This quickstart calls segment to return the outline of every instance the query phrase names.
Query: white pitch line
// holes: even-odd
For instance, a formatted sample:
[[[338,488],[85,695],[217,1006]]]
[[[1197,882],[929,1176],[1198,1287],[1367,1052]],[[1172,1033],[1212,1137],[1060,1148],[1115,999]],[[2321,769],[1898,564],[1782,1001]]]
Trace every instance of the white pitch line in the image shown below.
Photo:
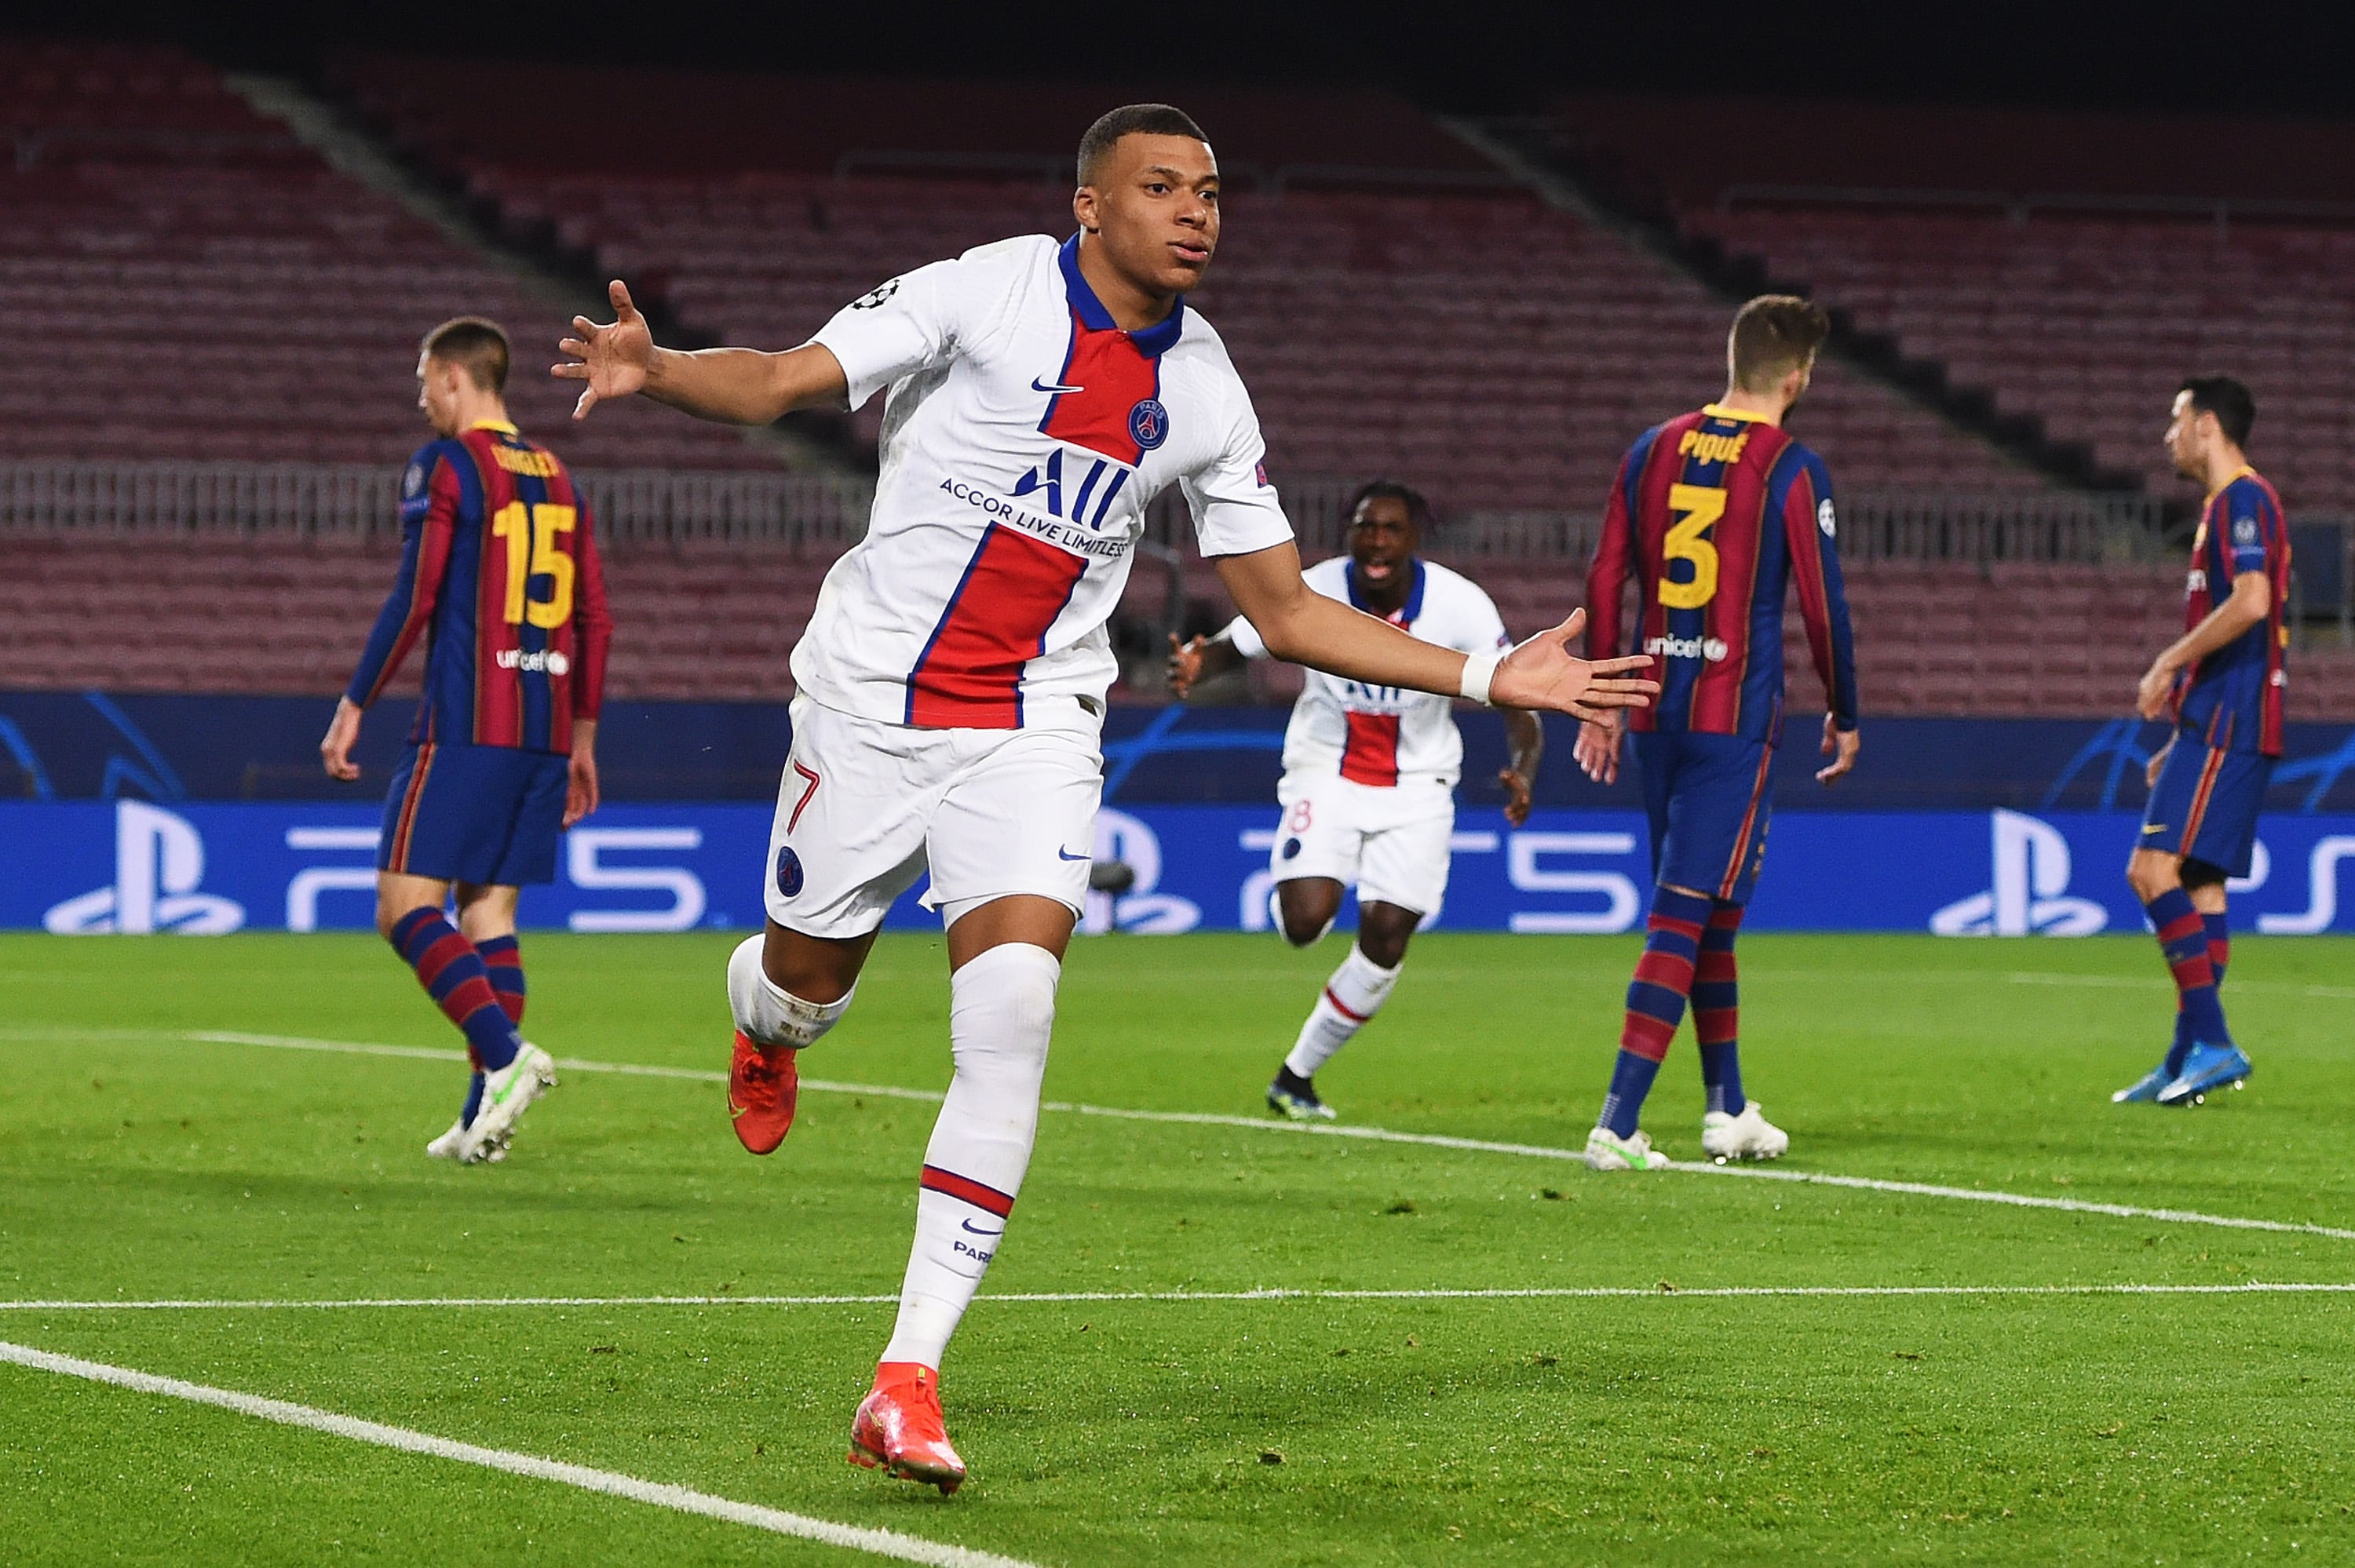
[[[2355,1229],[2005,1192],[1753,1166],[1671,1160],[1671,1171],[1848,1188],[1854,1190],[2173,1224],[2355,1240]],[[1161,1111],[1049,1100],[1040,1107],[1046,1111],[1166,1124],[1223,1127],[1245,1130],[1336,1138],[1575,1163],[1583,1158],[1577,1150],[1352,1125],[1295,1122],[1220,1113]],[[113,1038],[155,1038],[454,1062],[465,1060],[462,1051],[219,1031],[155,1032],[91,1032]],[[715,1071],[560,1058],[559,1069],[721,1083],[727,1075]],[[936,1091],[805,1077],[800,1086],[812,1091],[937,1103],[944,1097]],[[0,1038],[43,1035],[42,1030],[0,1031]]]
[[[464,1443],[312,1407],[0,1342],[0,1362],[219,1408],[251,1417],[391,1449],[485,1467],[875,1555],[939,1568],[1036,1568],[1022,1560],[878,1529],[852,1526],[582,1466]]]
[[[2032,1298],[2122,1296],[2355,1295],[2355,1282],[2243,1282],[2209,1284],[2105,1283],[2072,1285],[1765,1286],[1751,1287],[1563,1287],[1359,1289],[1271,1287],[1228,1291],[1090,1291],[983,1293],[980,1301],[992,1304],[1213,1304],[1291,1302],[1560,1300],[1668,1298]],[[664,1296],[578,1297],[0,1300],[0,1311],[32,1312],[550,1308],[581,1309],[733,1307],[812,1307],[896,1304],[896,1295],[770,1295]]]

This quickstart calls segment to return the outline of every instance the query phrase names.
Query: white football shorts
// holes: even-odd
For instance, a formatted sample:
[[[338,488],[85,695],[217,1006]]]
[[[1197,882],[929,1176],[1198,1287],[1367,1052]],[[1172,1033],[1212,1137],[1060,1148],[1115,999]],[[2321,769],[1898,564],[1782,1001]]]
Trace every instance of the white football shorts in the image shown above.
[[[1452,789],[1433,780],[1408,780],[1391,788],[1357,784],[1331,772],[1285,774],[1277,791],[1283,812],[1269,866],[1275,882],[1319,876],[1356,886],[1360,903],[1380,901],[1426,915],[1439,910],[1447,884],[1455,808]]]
[[[819,938],[847,938],[875,930],[894,901],[929,870],[932,880],[923,904],[936,909],[1014,895],[1036,895],[1082,910],[1102,785],[1102,755],[1093,736],[1056,730],[923,729],[879,723],[823,706],[804,694],[792,702],[793,740],[773,824],[763,896],[767,914],[777,925]]]

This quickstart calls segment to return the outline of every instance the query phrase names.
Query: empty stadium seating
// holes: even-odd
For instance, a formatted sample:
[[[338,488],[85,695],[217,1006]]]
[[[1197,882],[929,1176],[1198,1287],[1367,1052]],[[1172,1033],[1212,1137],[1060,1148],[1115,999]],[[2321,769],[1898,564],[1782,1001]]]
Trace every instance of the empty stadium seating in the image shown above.
[[[0,389],[0,458],[293,460],[399,463],[426,435],[415,407],[415,344],[426,328],[461,312],[490,314],[508,326],[519,351],[512,389],[517,419],[573,458],[605,466],[739,467],[774,464],[774,457],[735,433],[637,406],[601,412],[592,435],[566,426],[570,399],[544,373],[571,305],[540,296],[382,195],[335,171],[225,88],[218,72],[170,49],[0,44],[0,122],[14,138],[14,157],[0,160],[0,300],[18,343],[16,371]]]
[[[2296,514],[2355,513],[2355,131],[2328,121],[2184,119],[1896,105],[1651,100],[1600,95],[1558,102],[1552,118],[1572,141],[1607,150],[1626,187],[1690,234],[1708,236],[1898,341],[1908,356],[1943,362],[1953,385],[1991,392],[2003,413],[2040,416],[2053,439],[2089,445],[2102,467],[2137,477],[2154,495],[2198,499],[2169,469],[2158,442],[2175,387],[2190,374],[2235,374],[2255,391],[2261,414],[2252,454]]]
[[[95,539],[57,535],[0,539],[0,669],[16,687],[334,693],[340,689],[394,569],[388,547],[261,538]],[[1872,563],[1849,575],[1866,714],[2118,716],[2148,658],[2181,630],[2180,568],[2006,565],[1981,570]],[[609,683],[615,698],[783,699],[793,691],[786,659],[814,606],[826,559],[768,547],[616,551],[606,561],[618,629]],[[1539,631],[1583,599],[1583,572],[1577,562],[1471,557],[1455,562],[1487,586],[1517,636]],[[2290,714],[2300,720],[2342,716],[2355,705],[2355,652],[2326,641],[2294,655]],[[1794,713],[1806,714],[1820,698],[1795,609],[1787,621],[1785,651]],[[1213,574],[1198,561],[1188,570],[1188,593],[1204,613],[1230,613]],[[1165,578],[1142,566],[1131,585],[1131,607],[1147,620],[1157,617]],[[1261,665],[1253,689],[1272,700],[1297,692],[1297,673]],[[1160,692],[1148,683],[1116,696],[1154,701]]]
[[[1277,474],[1392,474],[1415,480],[1457,508],[1594,509],[1624,447],[1646,425],[1703,400],[1721,387],[1727,304],[1639,247],[1509,189],[1467,185],[1464,168],[1433,166],[1439,132],[1424,121],[1424,142],[1399,147],[1416,165],[1402,171],[1329,171],[1323,184],[1240,178],[1231,184],[1221,257],[1196,303],[1219,328],[1255,395]],[[624,100],[675,103],[679,111],[642,156],[607,136],[598,143],[613,166],[559,163],[562,148],[503,145],[453,118],[443,66],[376,59],[348,69],[354,90],[399,139],[463,176],[521,230],[547,226],[610,271],[641,280],[693,327],[724,340],[773,346],[800,341],[838,307],[891,274],[1014,232],[1064,233],[1072,226],[1060,142],[1033,142],[1042,173],[1025,181],[942,174],[967,154],[938,142],[932,175],[871,173],[847,152],[829,164],[805,147],[696,135],[692,79],[647,72]],[[2037,488],[2038,479],[1879,384],[1828,365],[1798,423],[1847,484],[1926,489]],[[901,122],[942,117],[911,87],[868,83],[864,123],[910,138]],[[1252,120],[1252,167],[1284,169],[1277,137],[1309,132],[1272,110]],[[520,102],[562,87],[509,71],[502,90]],[[1393,120],[1412,117],[1396,101],[1378,101]],[[798,87],[779,80],[772,96],[789,102]],[[1074,106],[1065,138],[1085,122]]]

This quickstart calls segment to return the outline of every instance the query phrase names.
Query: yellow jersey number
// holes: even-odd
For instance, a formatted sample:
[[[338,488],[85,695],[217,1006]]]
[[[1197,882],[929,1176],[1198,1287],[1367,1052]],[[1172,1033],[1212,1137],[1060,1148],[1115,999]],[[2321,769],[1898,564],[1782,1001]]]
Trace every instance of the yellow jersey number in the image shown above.
[[[492,534],[506,545],[506,566],[504,617],[508,625],[527,622],[544,630],[564,625],[572,617],[576,566],[572,556],[558,546],[558,536],[576,528],[576,508],[550,503],[530,505],[517,501],[500,508],[492,518]],[[546,575],[551,585],[547,599],[527,599],[529,578]]]
[[[1722,488],[1678,483],[1670,487],[1668,507],[1677,515],[1663,542],[1664,570],[1657,590],[1658,602],[1671,609],[1695,609],[1708,605],[1717,591],[1720,563],[1718,549],[1706,535],[1726,509],[1727,496]],[[1679,582],[1667,575],[1673,563],[1681,560],[1691,564],[1692,577]]]

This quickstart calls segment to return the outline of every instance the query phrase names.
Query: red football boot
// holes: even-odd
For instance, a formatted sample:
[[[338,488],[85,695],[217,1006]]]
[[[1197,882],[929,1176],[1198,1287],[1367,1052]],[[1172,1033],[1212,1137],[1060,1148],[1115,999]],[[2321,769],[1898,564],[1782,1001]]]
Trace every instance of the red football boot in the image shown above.
[[[874,1385],[855,1414],[848,1460],[866,1468],[880,1467],[894,1478],[937,1486],[943,1495],[954,1493],[966,1476],[965,1465],[948,1439],[937,1391],[937,1372],[917,1362],[886,1362],[879,1366]]]
[[[729,1088],[729,1106],[736,1135],[746,1149],[758,1156],[774,1151],[787,1135],[795,1113],[797,1099],[797,1051],[788,1047],[761,1047],[741,1032],[736,1033]]]

